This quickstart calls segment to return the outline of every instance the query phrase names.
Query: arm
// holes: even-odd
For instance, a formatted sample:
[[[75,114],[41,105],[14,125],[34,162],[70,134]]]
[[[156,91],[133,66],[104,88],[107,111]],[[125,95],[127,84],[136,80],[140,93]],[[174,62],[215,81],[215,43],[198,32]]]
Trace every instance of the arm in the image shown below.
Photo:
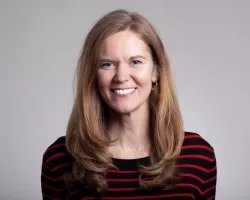
[[[43,200],[61,200],[60,195],[62,189],[63,189],[60,185],[58,181],[58,176],[57,176],[55,171],[49,167],[49,166],[46,162],[45,156],[43,156],[43,160],[41,174],[41,188],[42,192]]]
[[[213,158],[207,168],[207,175],[206,182],[205,180],[203,187],[204,185],[203,196],[204,200],[215,200],[216,193],[217,175],[217,170],[216,157],[214,153],[213,154]]]

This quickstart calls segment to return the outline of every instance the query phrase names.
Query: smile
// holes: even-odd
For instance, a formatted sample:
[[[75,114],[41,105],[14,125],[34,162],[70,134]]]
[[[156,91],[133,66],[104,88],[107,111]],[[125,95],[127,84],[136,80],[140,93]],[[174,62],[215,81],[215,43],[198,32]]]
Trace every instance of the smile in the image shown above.
[[[132,93],[135,89],[136,88],[130,88],[126,89],[113,89],[112,91],[117,94],[128,94]]]

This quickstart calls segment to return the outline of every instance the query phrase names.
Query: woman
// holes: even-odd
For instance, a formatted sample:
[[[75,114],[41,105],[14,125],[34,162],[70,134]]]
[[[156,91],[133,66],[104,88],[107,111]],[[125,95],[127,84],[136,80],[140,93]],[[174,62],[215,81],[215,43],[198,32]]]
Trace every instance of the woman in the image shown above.
[[[173,85],[169,62],[162,43],[154,28],[144,17],[137,13],[130,13],[124,10],[115,10],[102,17],[94,26],[87,36],[78,65],[76,82],[77,86],[76,97],[68,125],[66,136],[58,138],[46,151],[43,156],[42,173],[41,178],[43,199],[66,199],[71,200],[82,199],[170,199],[174,200],[209,199],[215,199],[216,183],[216,161],[213,148],[198,133],[184,132],[179,108]]]

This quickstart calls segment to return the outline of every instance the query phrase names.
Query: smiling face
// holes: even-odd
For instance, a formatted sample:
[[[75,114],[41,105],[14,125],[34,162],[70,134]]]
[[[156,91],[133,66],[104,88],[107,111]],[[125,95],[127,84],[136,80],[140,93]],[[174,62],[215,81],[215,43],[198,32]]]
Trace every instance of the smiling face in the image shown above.
[[[121,31],[110,36],[105,40],[101,49],[100,60],[100,65],[97,74],[98,89],[105,103],[113,110],[121,114],[127,114],[139,109],[148,109],[148,100],[152,87],[152,82],[156,82],[156,71],[150,51],[146,43],[144,43],[136,33],[129,31]]]

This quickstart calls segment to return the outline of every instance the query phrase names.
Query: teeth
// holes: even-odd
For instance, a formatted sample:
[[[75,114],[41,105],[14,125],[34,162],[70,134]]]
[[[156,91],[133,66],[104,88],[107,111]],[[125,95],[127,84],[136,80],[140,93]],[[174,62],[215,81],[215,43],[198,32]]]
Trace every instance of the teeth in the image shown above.
[[[117,89],[113,90],[115,93],[120,94],[128,94],[134,91],[136,89],[134,88],[130,88],[128,89]]]

